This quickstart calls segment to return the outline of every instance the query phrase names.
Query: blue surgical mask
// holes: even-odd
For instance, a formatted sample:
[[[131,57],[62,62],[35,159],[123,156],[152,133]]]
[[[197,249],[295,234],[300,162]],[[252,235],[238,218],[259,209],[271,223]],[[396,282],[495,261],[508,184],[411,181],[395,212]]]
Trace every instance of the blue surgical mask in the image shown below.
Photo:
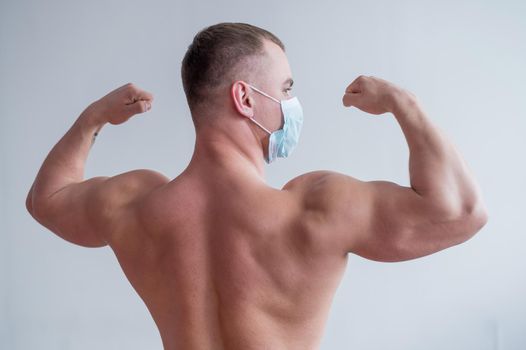
[[[273,162],[277,157],[284,158],[288,157],[296,146],[299,140],[303,122],[303,111],[300,103],[297,97],[286,100],[279,100],[269,95],[249,84],[252,89],[280,104],[284,119],[284,125],[282,129],[271,132],[253,118],[250,118],[254,123],[270,135],[269,140],[268,155],[265,159],[266,163],[269,164]]]

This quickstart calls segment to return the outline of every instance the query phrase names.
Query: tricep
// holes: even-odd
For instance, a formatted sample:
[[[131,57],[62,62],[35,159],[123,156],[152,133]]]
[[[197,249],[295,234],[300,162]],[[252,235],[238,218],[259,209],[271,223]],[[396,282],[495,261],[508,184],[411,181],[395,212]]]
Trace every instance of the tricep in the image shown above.
[[[332,246],[335,252],[344,253],[351,252],[371,260],[389,262],[409,260],[428,255],[461,243],[469,239],[485,225],[487,217],[482,214],[458,212],[453,205],[440,204],[432,199],[422,197],[411,188],[398,185],[388,181],[376,181],[364,182],[348,176],[332,172],[325,172],[323,176],[319,176],[311,183],[306,192],[307,208],[319,218],[317,226],[322,244]]]

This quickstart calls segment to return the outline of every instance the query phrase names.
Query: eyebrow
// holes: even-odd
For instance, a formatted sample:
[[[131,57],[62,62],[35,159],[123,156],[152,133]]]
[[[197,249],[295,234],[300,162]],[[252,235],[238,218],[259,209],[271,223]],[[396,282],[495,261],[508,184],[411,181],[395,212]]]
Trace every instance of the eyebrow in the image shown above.
[[[292,87],[294,83],[293,79],[291,78],[289,78],[282,84],[285,85],[289,84],[290,87]]]

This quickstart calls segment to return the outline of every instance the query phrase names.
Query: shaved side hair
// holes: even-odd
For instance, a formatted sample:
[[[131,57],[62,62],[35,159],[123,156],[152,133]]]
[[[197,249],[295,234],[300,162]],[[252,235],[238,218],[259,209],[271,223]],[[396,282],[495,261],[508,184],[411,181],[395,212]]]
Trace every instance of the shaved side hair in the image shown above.
[[[212,100],[215,90],[230,84],[236,80],[242,80],[249,79],[258,70],[256,66],[260,58],[265,54],[264,47],[264,40],[270,40],[285,50],[283,43],[273,34],[261,28],[245,23],[220,23],[208,27],[198,32],[189,46],[182,61],[181,75],[186,98],[195,123],[195,112]]]

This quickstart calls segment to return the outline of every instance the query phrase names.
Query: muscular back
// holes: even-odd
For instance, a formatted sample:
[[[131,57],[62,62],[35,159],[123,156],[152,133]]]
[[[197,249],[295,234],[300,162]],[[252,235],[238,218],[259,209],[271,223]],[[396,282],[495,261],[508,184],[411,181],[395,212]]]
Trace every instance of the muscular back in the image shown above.
[[[319,343],[332,298],[345,267],[347,256],[332,254],[319,244],[313,221],[306,214],[302,192],[295,190],[275,190],[261,183],[225,175],[204,176],[183,173],[178,179],[157,188],[130,208],[110,243],[126,275],[149,309],[161,333],[165,349],[315,349]]]
[[[256,104],[243,93],[242,84],[237,84],[237,94],[233,94],[238,114],[227,113],[218,125],[200,128],[192,162],[182,175],[172,181],[157,172],[141,169],[110,177],[96,177],[82,182],[83,162],[88,154],[88,139],[107,122],[120,124],[135,114],[149,109],[153,96],[128,84],[114,91],[86,110],[46,159],[26,199],[26,208],[38,221],[61,237],[75,244],[93,247],[111,245],[126,275],[149,309],[160,330],[165,349],[315,349],[319,343],[332,298],[345,267],[347,254],[351,252],[372,260],[393,262],[418,258],[466,241],[484,226],[488,218],[478,187],[458,151],[428,118],[414,96],[382,79],[360,76],[346,90],[343,103],[373,114],[392,112],[397,119],[408,142],[411,188],[386,181],[364,182],[342,174],[324,171],[309,173],[292,180],[280,191],[266,186],[260,178],[261,164],[246,159],[261,160],[261,152],[255,149],[253,135],[238,123],[238,116],[253,117],[249,113]],[[291,74],[286,68],[279,76]]]

